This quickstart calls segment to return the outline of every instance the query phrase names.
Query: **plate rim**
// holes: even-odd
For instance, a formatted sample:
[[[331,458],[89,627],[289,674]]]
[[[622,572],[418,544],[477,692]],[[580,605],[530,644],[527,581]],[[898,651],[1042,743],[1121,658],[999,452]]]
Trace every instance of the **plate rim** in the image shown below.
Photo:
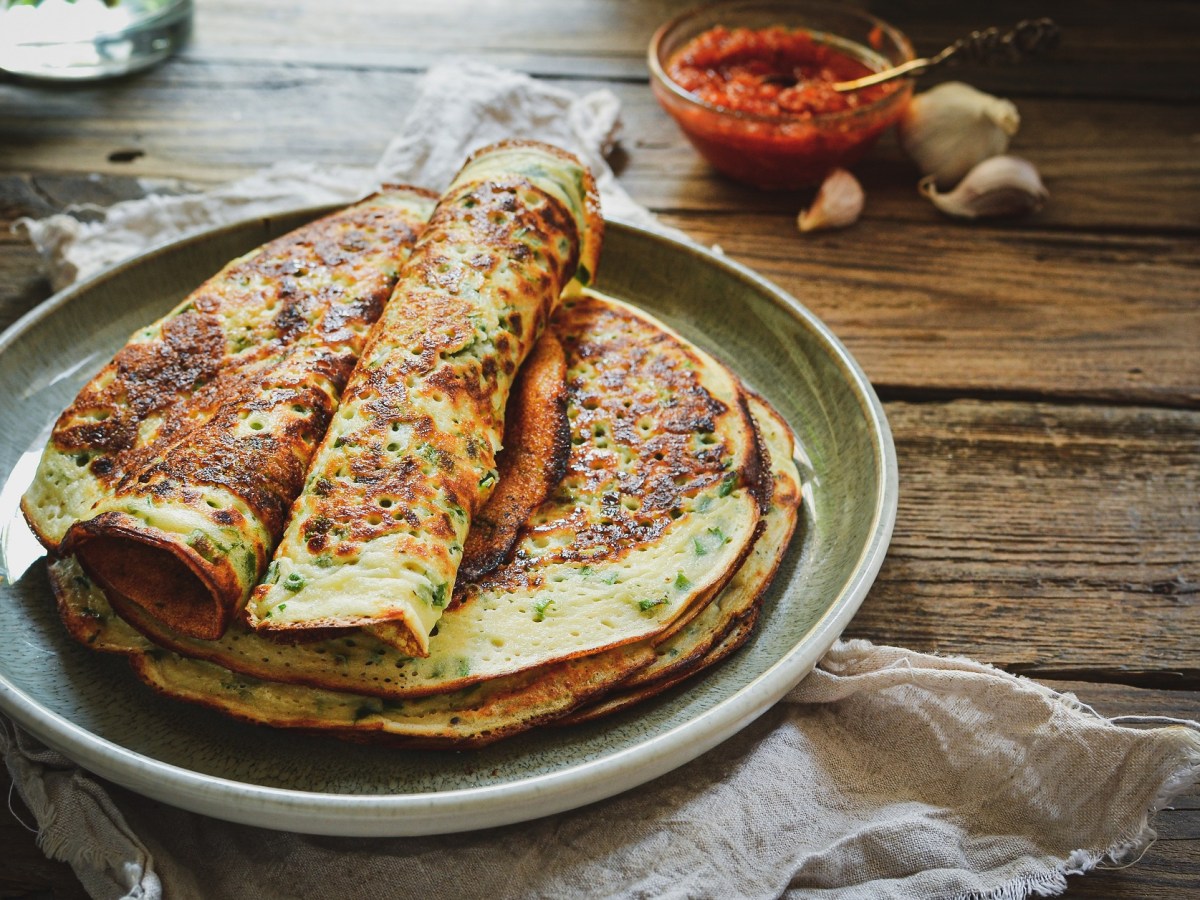
[[[866,419],[880,480],[874,495],[870,535],[839,595],[798,643],[753,680],[692,719],[631,745],[553,772],[519,777],[501,784],[405,793],[344,794],[265,786],[207,774],[144,755],[91,732],[39,703],[0,673],[0,709],[37,738],[91,772],[155,800],[220,819],[277,830],[337,836],[417,836],[464,832],[524,821],[588,805],[650,781],[693,760],[741,730],[772,707],[815,666],[856,613],[878,573],[891,540],[898,508],[898,464],[891,431],[882,405],[863,369],[831,330],[797,298],[752,269],[692,241],[685,241],[615,218],[605,218],[606,226],[629,231],[635,238],[681,250],[750,283],[817,335],[841,370]],[[0,360],[22,334],[80,294],[154,258],[218,236],[282,218],[317,217],[344,204],[320,204],[251,217],[155,245],[59,291],[17,319],[0,336]]]

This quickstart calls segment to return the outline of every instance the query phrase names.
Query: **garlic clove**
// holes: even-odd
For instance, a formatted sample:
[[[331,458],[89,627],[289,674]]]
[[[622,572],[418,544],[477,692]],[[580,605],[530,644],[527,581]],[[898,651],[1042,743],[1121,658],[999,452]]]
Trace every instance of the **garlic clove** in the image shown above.
[[[819,189],[811,206],[800,213],[796,221],[800,232],[809,232],[842,228],[852,225],[859,217],[865,204],[865,195],[861,186],[855,177],[845,169],[837,168],[828,174]]]
[[[1036,168],[1026,160],[1012,156],[996,156],[985,160],[972,168],[952,191],[942,193],[938,191],[934,175],[926,176],[918,185],[920,192],[931,200],[938,209],[951,216],[969,219],[1019,215],[1040,210],[1049,196]]]
[[[899,124],[900,143],[925,176],[933,176],[937,185],[943,189],[954,185],[973,167],[984,159],[1005,153],[1011,138],[1019,129],[1020,117],[1015,105],[1009,101],[982,92],[962,82],[948,82],[914,96]]]

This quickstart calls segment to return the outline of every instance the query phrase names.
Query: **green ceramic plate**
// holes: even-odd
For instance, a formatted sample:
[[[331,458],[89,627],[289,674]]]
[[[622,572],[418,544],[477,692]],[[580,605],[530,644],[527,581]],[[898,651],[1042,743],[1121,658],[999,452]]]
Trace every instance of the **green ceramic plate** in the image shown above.
[[[40,739],[101,776],[159,800],[217,817],[279,829],[342,835],[433,834],[511,823],[583,805],[640,784],[694,758],[754,720],[808,673],[856,611],[882,562],[896,513],[897,475],[893,446],[882,409],[860,368],[828,330],[794,298],[744,268],[694,247],[613,222],[607,235],[600,287],[657,315],[728,364],[781,411],[799,435],[805,502],[801,525],[769,595],[755,636],[734,657],[697,680],[617,717],[587,726],[539,730],[477,752],[406,752],[358,746],[233,722],[213,712],[160,698],[136,681],[123,660],[90,652],[70,641],[57,619],[40,551],[15,511],[54,417],[136,328],[159,316],[226,261],[318,214],[310,210],[232,226],[155,250],[55,296],[0,337],[0,554],[5,573],[0,595],[0,708]]]

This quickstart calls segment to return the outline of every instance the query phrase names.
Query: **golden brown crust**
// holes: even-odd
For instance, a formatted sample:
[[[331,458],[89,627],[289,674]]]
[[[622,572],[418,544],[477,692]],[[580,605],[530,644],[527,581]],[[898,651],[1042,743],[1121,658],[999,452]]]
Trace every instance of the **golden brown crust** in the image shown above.
[[[465,545],[454,602],[461,602],[463,586],[495,570],[508,556],[531,513],[546,499],[565,474],[571,443],[571,430],[567,415],[566,360],[561,344],[552,332],[545,332],[518,375],[506,416],[504,448],[497,458],[498,484],[488,502],[473,521]]]
[[[219,636],[258,578],[284,526],[288,508],[301,489],[309,459],[324,432],[371,325],[378,318],[431,205],[427,191],[398,186],[313,222],[226,266],[162,321],[139,332],[83,390],[56,422],[47,453],[74,453],[100,497],[89,509],[81,508],[57,547],[26,498],[22,507],[36,534],[56,553],[75,553],[97,581],[133,600],[172,628],[201,639]],[[178,532],[159,521],[161,510],[187,510],[190,524]]]
[[[743,617],[732,622],[725,633],[716,635],[712,646],[702,656],[691,658],[687,665],[674,668],[662,677],[652,681],[639,683],[634,687],[617,686],[612,693],[591,704],[584,704],[554,721],[553,725],[568,726],[592,722],[631,708],[697,676],[730,656],[744,644],[754,630],[759,610],[757,605]]]
[[[594,284],[599,263],[605,228],[605,223],[600,206],[600,195],[590,169],[585,165],[579,165],[582,183],[580,192],[585,200],[581,218],[585,221],[578,261],[579,267],[576,276],[580,284],[587,286]],[[579,164],[575,155],[559,147],[539,141],[524,139],[505,139],[476,150],[468,161],[468,165],[479,158],[499,150],[523,148],[532,148],[556,157],[570,164]]]
[[[451,596],[470,521],[480,512],[496,483],[495,456],[503,429],[505,401],[519,366],[532,348],[578,266],[582,234],[569,202],[558,195],[559,184],[576,176],[554,173],[544,154],[471,171],[472,161],[441,201],[404,270],[395,297],[372,336],[346,388],[340,410],[317,455],[276,556],[278,579],[269,576],[255,591],[245,613],[248,623],[259,632],[376,625],[420,656],[427,655],[428,632]],[[323,585],[366,581],[370,586],[340,594],[357,598],[340,604]],[[573,157],[554,150],[552,156],[573,161]]]
[[[166,626],[189,636],[210,640],[219,638],[228,625],[231,610],[217,598],[239,590],[237,577],[227,560],[217,558],[215,562],[204,559],[196,550],[122,513],[106,513],[72,528],[63,551],[75,554],[85,571],[111,595],[128,596]]]
[[[342,364],[334,374],[343,384],[366,330],[379,317],[397,276],[360,252],[370,244],[395,248],[394,269],[416,238],[421,224],[403,211],[392,211],[367,202],[332,214],[268,243],[251,258],[233,263],[191,295],[183,311],[164,322],[161,338],[128,343],[58,418],[50,441],[64,451],[96,451],[88,469],[103,481],[114,485],[127,473],[161,456],[173,443],[174,458],[204,456],[179,444],[178,436],[193,429],[197,420],[216,410],[262,376],[256,370],[310,331],[337,357],[339,351],[351,350],[349,366]],[[233,335],[222,326],[226,315],[248,303],[260,304],[274,313],[255,330]],[[139,426],[152,413],[164,416],[160,429],[148,446],[139,437]],[[341,303],[347,283],[355,286],[353,302]],[[426,196],[426,191],[410,188],[397,188]]]
[[[693,350],[656,326],[604,301],[586,295],[560,310],[551,327],[564,347],[570,369],[579,373],[567,380],[568,403],[576,413],[570,427],[600,441],[579,438],[571,452],[561,487],[579,496],[606,497],[602,517],[590,518],[580,508],[567,517],[531,523],[525,533],[533,539],[569,528],[572,543],[556,549],[553,559],[584,564],[592,560],[621,558],[663,536],[685,499],[729,479],[730,485],[759,483],[757,453],[745,453],[743,465],[734,472],[725,468],[731,449],[719,440],[696,446],[696,436],[715,435],[716,421],[728,408],[703,387],[697,374],[704,366]],[[514,559],[501,570],[480,579],[479,587],[496,588],[509,583],[536,586],[529,571],[535,561]],[[625,454],[640,461],[636,475],[621,471]],[[671,395],[671,407],[661,407],[661,394]],[[544,567],[549,556],[535,560]]]
[[[137,677],[157,691],[174,699],[184,699],[247,722],[337,737],[353,742],[377,744],[403,749],[475,749],[550,722],[618,685],[623,679],[651,663],[654,655],[648,648],[633,648],[557,664],[532,675],[514,678],[488,691],[479,701],[422,710],[396,727],[389,723],[385,705],[369,697],[355,698],[363,705],[352,721],[331,721],[314,713],[274,712],[263,705],[244,701],[237,691],[214,693],[169,681],[159,666],[170,652],[154,649],[126,654]],[[252,696],[258,684],[214,667],[215,672],[222,672]],[[184,666],[203,667],[211,664],[184,660]],[[405,705],[394,707],[398,716],[404,717]]]
[[[693,677],[730,655],[744,644],[754,627],[767,592],[777,573],[796,528],[802,499],[794,467],[790,460],[772,460],[760,421],[769,424],[776,433],[787,437],[776,441],[778,451],[791,442],[790,429],[778,412],[762,397],[745,390],[745,402],[752,411],[764,463],[763,468],[770,480],[771,523],[756,541],[753,559],[744,563],[745,569],[738,575],[743,583],[730,589],[741,592],[731,597],[716,597],[713,602],[723,603],[717,621],[725,624],[700,635],[690,634],[686,640],[656,641],[659,657],[652,666],[640,670],[598,702],[581,707],[564,717],[560,723],[565,725],[593,721],[633,706]],[[761,544],[770,539],[772,546]]]

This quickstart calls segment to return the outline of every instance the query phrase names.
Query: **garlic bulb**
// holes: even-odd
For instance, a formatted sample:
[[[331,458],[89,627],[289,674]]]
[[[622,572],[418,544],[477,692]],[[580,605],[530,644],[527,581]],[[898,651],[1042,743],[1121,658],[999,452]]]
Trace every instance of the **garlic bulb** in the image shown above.
[[[1048,197],[1048,193],[1035,167],[1026,160],[1011,156],[996,156],[985,160],[972,168],[952,191],[941,194],[937,189],[934,176],[928,176],[919,183],[919,191],[931,200],[939,210],[951,216],[970,219],[1023,214],[1040,210]]]
[[[828,174],[820,187],[811,207],[802,211],[798,216],[797,223],[800,232],[809,232],[847,227],[857,221],[864,206],[865,196],[860,184],[851,173],[844,169],[836,168]]]
[[[914,97],[899,124],[899,135],[902,146],[919,167],[922,175],[933,176],[937,185],[944,189],[954,185],[975,165],[985,159],[1004,153],[1020,125],[1020,118],[1014,103],[979,91],[961,82],[947,82]]]

